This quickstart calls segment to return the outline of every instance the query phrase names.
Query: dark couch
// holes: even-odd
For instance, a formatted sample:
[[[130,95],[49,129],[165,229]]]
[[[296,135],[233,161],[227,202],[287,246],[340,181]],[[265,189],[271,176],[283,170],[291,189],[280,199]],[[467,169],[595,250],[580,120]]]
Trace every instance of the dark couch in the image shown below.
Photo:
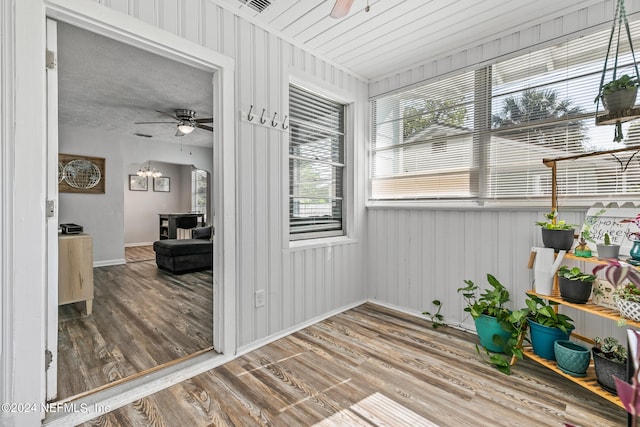
[[[190,239],[174,239],[162,240],[154,242],[153,246],[156,256],[156,263],[158,267],[169,271],[176,274],[212,269],[213,255],[213,242],[210,240],[211,236],[211,227],[203,227],[192,231],[192,237],[197,237]]]

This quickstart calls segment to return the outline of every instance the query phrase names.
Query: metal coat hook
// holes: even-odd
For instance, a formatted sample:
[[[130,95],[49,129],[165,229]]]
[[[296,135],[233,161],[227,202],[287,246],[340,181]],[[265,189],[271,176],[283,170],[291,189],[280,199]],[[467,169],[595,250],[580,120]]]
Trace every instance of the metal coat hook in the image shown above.
[[[272,127],[276,127],[278,124],[275,120],[276,120],[277,112],[275,113],[274,114],[273,118],[271,122]]]
[[[252,106],[251,104],[250,109],[247,116],[248,121],[252,121],[254,117],[251,113],[252,113],[253,105]]]
[[[266,110],[263,107],[262,115],[261,113],[260,123],[263,124],[266,122],[266,119],[264,119],[264,115]]]
[[[282,124],[282,128],[283,130],[287,130],[289,127],[289,125],[284,126],[288,116],[286,115],[285,114]]]

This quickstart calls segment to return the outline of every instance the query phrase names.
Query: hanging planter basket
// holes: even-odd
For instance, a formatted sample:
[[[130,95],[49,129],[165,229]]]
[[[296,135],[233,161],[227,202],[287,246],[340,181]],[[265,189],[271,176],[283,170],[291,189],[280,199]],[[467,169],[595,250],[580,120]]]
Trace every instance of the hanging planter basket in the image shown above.
[[[635,58],[630,31],[623,0],[617,0],[617,4],[602,73],[598,95],[595,99],[596,107],[596,125],[606,125],[615,124],[614,142],[619,142],[623,141],[622,123],[640,117],[640,108],[634,108],[635,104],[640,75]],[[626,31],[630,52],[632,57],[635,74],[630,76],[625,74],[617,78],[618,63],[620,48],[620,37],[623,26]],[[611,70],[606,69],[616,30],[617,26],[618,37],[616,38],[614,64]],[[612,79],[605,84],[605,78],[608,70],[612,72]],[[599,113],[598,109],[600,102],[606,110],[605,114]]]
[[[601,99],[603,105],[609,113],[620,113],[630,109],[635,105],[638,87],[631,87],[602,95]]]

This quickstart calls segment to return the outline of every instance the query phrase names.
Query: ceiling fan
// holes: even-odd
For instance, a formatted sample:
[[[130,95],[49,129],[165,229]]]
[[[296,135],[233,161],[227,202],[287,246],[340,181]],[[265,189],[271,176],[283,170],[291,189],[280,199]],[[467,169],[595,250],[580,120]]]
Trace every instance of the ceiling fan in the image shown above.
[[[189,109],[175,109],[175,114],[173,115],[162,111],[156,110],[157,112],[170,117],[178,122],[159,121],[155,122],[135,122],[135,124],[151,124],[168,123],[177,125],[177,131],[175,136],[183,136],[189,134],[198,128],[210,131],[213,131],[213,127],[202,124],[203,123],[212,123],[214,118],[205,118],[197,119],[195,118],[196,112]]]
[[[336,0],[331,12],[330,16],[337,19],[342,18],[348,14],[352,5],[354,0]],[[368,0],[367,0],[367,4],[365,8],[365,12],[369,12],[370,8]]]

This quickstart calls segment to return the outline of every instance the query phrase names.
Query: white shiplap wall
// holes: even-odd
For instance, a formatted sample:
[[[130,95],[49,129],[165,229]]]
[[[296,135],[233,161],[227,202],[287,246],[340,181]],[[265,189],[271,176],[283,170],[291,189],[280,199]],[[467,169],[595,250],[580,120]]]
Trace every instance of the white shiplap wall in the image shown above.
[[[470,279],[481,285],[486,284],[486,273],[492,273],[511,291],[513,308],[524,307],[524,290],[531,288],[532,274],[527,268],[530,247],[542,246],[539,228],[535,224],[549,208],[538,209],[495,210],[479,209],[467,210],[370,208],[367,215],[369,244],[368,261],[368,279],[372,298],[416,312],[433,311],[432,300],[438,299],[443,302],[442,312],[450,323],[473,328],[471,319],[463,311],[462,299],[455,290],[464,285],[463,280]],[[406,71],[371,81],[369,87],[369,97],[373,98],[462,70],[478,68],[479,64],[484,64],[588,33],[610,27],[615,7],[615,1],[605,0],[558,18],[517,31],[500,39],[483,42],[474,48],[455,52],[448,56],[431,60]],[[620,336],[622,329],[612,322],[564,308],[566,312],[576,320],[577,330],[588,336],[605,335]],[[563,218],[571,223],[582,224],[588,205],[575,210],[562,210]],[[640,0],[627,0],[625,6],[630,20],[639,19]],[[582,264],[582,270],[589,270],[594,266]]]
[[[351,182],[353,225],[349,234],[355,242],[338,246],[289,249],[287,237],[288,193],[288,133],[256,126],[238,119],[236,131],[237,202],[237,292],[238,346],[242,347],[365,298],[363,266],[364,176],[362,167],[355,168],[359,172]],[[253,113],[267,109],[269,121],[277,111],[279,120],[288,112],[288,78],[290,71],[347,99],[357,101],[353,106],[355,122],[352,156],[355,162],[363,162],[366,143],[368,98],[366,83],[277,37],[207,0],[101,0],[101,4],[132,16],[235,59],[236,72],[235,88],[237,115],[254,105]],[[266,306],[255,309],[254,296],[256,290],[265,290]]]
[[[532,49],[540,48],[570,38],[575,38],[585,33],[589,33],[599,29],[610,28],[615,10],[616,1],[610,0],[603,1],[585,6],[584,8],[557,18],[528,27],[519,29],[508,35],[495,40],[483,41],[474,47],[459,51],[455,51],[446,56],[433,58],[404,71],[372,80],[369,86],[369,97],[375,97],[426,81],[437,79],[441,76],[451,73],[458,73],[468,69],[476,69],[481,64],[487,64],[493,62],[496,58],[512,56],[516,54],[523,54]],[[628,0],[624,3],[629,20],[639,19],[637,15],[640,11],[640,0]]]
[[[483,288],[487,287],[486,274],[491,273],[510,291],[511,299],[510,309],[525,307],[525,291],[532,288],[533,272],[527,268],[531,247],[542,246],[540,227],[535,225],[549,209],[483,209],[465,210],[370,208],[368,212],[367,233],[369,237],[368,278],[372,299],[418,313],[434,310],[433,299],[442,301],[442,313],[448,323],[473,330],[473,322],[464,310],[463,298],[456,292],[465,279],[470,279]],[[564,312],[575,319],[577,331],[591,337],[598,335],[618,335],[622,330],[613,322],[562,307]],[[582,224],[586,209],[562,209],[562,218],[569,223]],[[576,265],[589,272],[594,265],[582,263]],[[572,260],[562,264],[574,265]]]

